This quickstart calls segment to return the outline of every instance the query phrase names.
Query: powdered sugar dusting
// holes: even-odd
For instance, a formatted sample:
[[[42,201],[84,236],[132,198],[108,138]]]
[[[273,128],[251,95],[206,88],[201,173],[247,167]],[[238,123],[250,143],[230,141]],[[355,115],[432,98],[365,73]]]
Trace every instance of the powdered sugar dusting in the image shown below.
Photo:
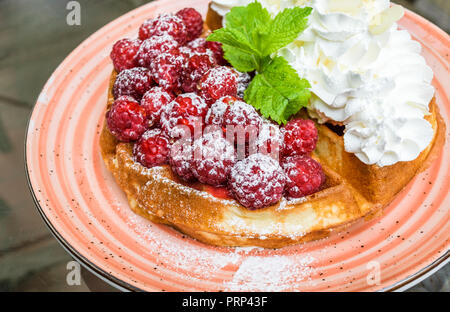
[[[277,161],[270,157],[259,153],[256,153],[241,161],[237,162],[230,172],[230,176],[229,185],[235,197],[239,199],[240,203],[249,208],[261,208],[277,202],[282,196],[286,178],[282,169]]]
[[[308,256],[302,257],[282,256],[277,255],[269,257],[249,257],[244,260],[230,282],[226,283],[226,291],[281,291],[286,290],[304,280],[309,278],[313,270],[310,265],[314,262],[314,258]]]
[[[235,70],[225,66],[219,66],[212,68],[208,73],[206,77],[202,82],[202,88],[204,84],[206,86],[211,85],[220,85],[226,83],[230,76],[231,76],[235,75],[235,79],[237,77],[236,72]]]
[[[154,19],[150,19],[144,22],[140,28],[139,33],[139,37],[143,40],[153,36],[157,36],[162,35],[166,33],[174,37],[175,40],[182,44],[186,42],[187,36],[187,30],[185,25],[181,18],[177,16],[171,14],[163,13]]]
[[[287,198],[283,197],[280,201],[280,203],[278,207],[277,208],[278,211],[280,211],[293,208],[296,204],[297,205],[307,202],[307,198],[306,197],[294,198]]]
[[[162,134],[162,133],[161,129],[155,128],[154,129],[150,129],[148,130],[141,136],[142,140],[145,140],[151,137],[157,136]]]
[[[142,41],[138,39],[129,39],[125,38],[120,40],[115,43],[110,54],[111,59],[115,68],[118,73],[125,69],[129,69],[134,67],[136,60],[136,56],[140,48]]]
[[[166,226],[154,224],[136,215],[130,209],[125,209],[127,217],[127,223],[137,234],[137,242],[143,246],[151,254],[158,254],[157,258],[160,263],[156,263],[160,270],[165,269],[164,265],[170,265],[170,270],[182,274],[182,278],[191,280],[194,285],[196,281],[201,282],[212,279],[216,276],[225,272],[230,265],[237,268],[230,278],[224,280],[222,286],[218,285],[219,289],[230,291],[287,291],[294,285],[298,286],[302,282],[308,281],[310,276],[315,270],[313,266],[315,259],[308,255],[304,256],[287,253],[281,250],[269,250],[258,247],[219,248],[196,243],[190,238],[183,239],[180,234],[168,232]],[[154,269],[149,267],[149,271]]]
[[[191,170],[192,153],[192,145],[190,140],[185,140],[181,139],[176,141],[176,142],[172,144],[169,156],[169,162],[173,171],[176,172],[179,177],[186,181],[191,181],[196,180]]]
[[[169,33],[172,32],[176,30],[174,26],[179,26],[184,24],[181,18],[175,15],[174,15],[167,13],[163,13],[158,16],[157,21],[159,27],[161,32],[165,32]],[[173,23],[176,22],[176,24]]]
[[[141,257],[149,256],[158,260],[154,265],[161,274],[165,274],[164,271],[170,271],[174,274],[179,274],[179,278],[187,281],[192,285],[199,285],[216,278],[217,290],[236,291],[285,291],[309,281],[309,276],[315,272],[314,265],[315,260],[311,255],[296,254],[289,247],[279,250],[270,250],[258,247],[219,248],[201,244],[163,225],[157,225],[133,213],[126,203],[123,207],[119,204],[114,206],[125,218],[127,224],[131,229],[138,244],[143,247]],[[176,183],[166,176],[166,167],[145,168],[133,162],[133,168],[138,166],[141,173],[165,183],[173,183],[177,188],[182,187],[184,191],[232,205],[238,204],[233,200],[225,201],[203,192]],[[148,270],[153,271],[155,267],[149,266]],[[219,276],[223,281],[218,283],[217,279]]]
[[[182,72],[183,65],[186,59],[184,55],[180,53],[178,49],[173,49],[167,52],[159,54],[150,65],[150,69],[152,74],[153,79],[162,87],[167,90],[172,90],[177,89],[180,85],[180,79]]]
[[[207,133],[200,138],[194,141],[193,148],[194,152],[194,156],[192,164],[192,172],[200,182],[217,186],[226,184],[227,179],[230,171],[235,162],[235,155],[234,146],[224,138],[221,130],[213,132]]]
[[[223,117],[229,105],[224,102],[224,98],[225,99],[229,97],[222,97],[213,104],[212,105],[209,110],[206,116],[206,120],[207,124],[212,125],[217,125],[221,126],[223,123]]]
[[[162,88],[158,86],[159,87],[154,87],[145,93],[141,101],[141,106],[145,108],[147,116],[149,122],[149,126],[152,126],[156,124],[159,124],[162,107],[171,102],[173,98],[173,95],[169,93]]]
[[[207,279],[211,277],[211,272],[215,272],[230,264],[237,264],[240,259],[240,254],[232,252],[228,254],[214,248],[205,248],[191,244],[182,240],[179,235],[168,235],[161,225],[155,226],[151,224],[147,221],[136,215],[129,215],[128,224],[140,233],[138,237],[138,242],[147,248],[151,252],[157,252],[161,261],[165,259],[170,259],[170,263],[176,272],[184,271],[188,273],[190,279]]]
[[[204,100],[194,93],[186,93],[178,96],[178,98],[168,104],[169,105],[164,106],[161,112],[161,126],[168,135],[172,137],[178,137],[183,135],[185,130],[187,130],[180,126],[188,124],[193,125],[197,123],[201,124],[203,121],[203,117],[207,114],[208,107]],[[189,105],[190,109],[185,109],[179,101],[183,101],[185,99],[190,100]],[[185,118],[189,123],[181,123]],[[193,114],[194,110],[196,114]]]
[[[191,57],[194,55],[208,55],[210,58],[211,63],[216,63],[215,56],[214,58],[214,53],[211,49],[207,48],[206,41],[204,38],[198,38],[190,42],[185,46],[183,47],[183,51],[189,55]]]
[[[179,46],[177,41],[175,41],[173,37],[165,33],[163,35],[157,36],[150,37],[150,38],[143,41],[140,47],[136,57],[136,62],[141,66],[145,67],[149,67],[150,65],[156,58],[159,54],[166,53],[175,48]]]
[[[203,38],[197,38],[189,42],[186,46],[192,49],[204,48],[206,45],[206,40]]]
[[[228,95],[237,96],[237,73],[234,69],[224,66],[216,66],[209,70],[202,78],[200,85],[201,90],[208,93],[210,97],[216,100],[224,96]]]
[[[238,100],[233,103],[233,104],[226,113],[224,117],[224,122],[228,125],[242,125],[246,126],[253,125],[259,129],[262,123],[262,118],[258,113],[253,106],[242,101]]]
[[[278,160],[283,141],[283,136],[281,131],[278,125],[272,123],[265,119],[260,129],[258,137],[256,141],[256,145],[257,149],[260,153],[268,155],[273,158]]]
[[[115,100],[116,99],[121,96],[126,95],[131,96],[136,99],[139,99],[149,90],[152,85],[152,80],[150,72],[147,68],[141,67],[135,67],[135,68],[123,70],[123,71],[119,73],[114,84],[113,91]]]

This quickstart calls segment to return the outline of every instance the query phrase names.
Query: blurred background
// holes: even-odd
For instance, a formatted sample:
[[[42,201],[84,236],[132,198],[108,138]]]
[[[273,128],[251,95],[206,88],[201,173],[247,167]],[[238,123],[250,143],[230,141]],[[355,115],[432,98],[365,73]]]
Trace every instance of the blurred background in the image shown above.
[[[0,0],[0,291],[100,291],[113,289],[87,271],[83,271],[80,285],[69,286],[66,281],[68,263],[72,260],[50,233],[36,210],[28,189],[24,168],[24,138],[27,121],[39,92],[51,74],[65,57],[88,36],[104,25],[123,14],[150,1],[140,0],[78,0],[81,6],[81,26],[68,26],[66,22],[68,0]],[[446,31],[450,33],[450,0],[401,0],[396,2],[425,17]],[[450,264],[431,277],[414,287],[409,291],[450,291]]]

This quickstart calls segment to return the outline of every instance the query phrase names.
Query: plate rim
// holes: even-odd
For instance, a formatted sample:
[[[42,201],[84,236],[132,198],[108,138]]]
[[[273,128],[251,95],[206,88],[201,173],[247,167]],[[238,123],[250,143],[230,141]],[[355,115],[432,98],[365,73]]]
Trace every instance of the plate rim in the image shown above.
[[[122,291],[134,291],[143,292],[144,290],[120,279],[108,273],[81,254],[72,246],[68,242],[57,230],[47,217],[36,196],[31,180],[28,164],[27,146],[29,138],[30,123],[36,111],[39,97],[50,81],[54,72],[58,71],[77,49],[103,29],[118,19],[131,14],[143,7],[154,5],[156,7],[159,3],[171,0],[157,0],[153,2],[145,4],[127,12],[102,26],[86,38],[71,51],[59,64],[51,74],[36,98],[35,104],[32,109],[27,120],[26,129],[24,140],[24,164],[28,188],[31,194],[35,206],[40,215],[50,232],[67,253],[77,261],[85,268],[92,273],[110,285]],[[418,271],[389,286],[376,290],[378,292],[404,291],[414,286],[440,269],[450,262],[450,249],[447,249],[442,255]],[[437,32],[439,37],[450,37],[448,34],[436,25],[418,14],[413,12],[404,7],[406,14],[410,15],[414,18],[426,23],[430,27]]]

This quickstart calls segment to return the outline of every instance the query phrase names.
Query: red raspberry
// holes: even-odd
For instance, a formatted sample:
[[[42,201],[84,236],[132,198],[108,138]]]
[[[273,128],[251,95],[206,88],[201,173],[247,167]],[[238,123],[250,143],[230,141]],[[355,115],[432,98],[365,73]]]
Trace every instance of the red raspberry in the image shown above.
[[[185,92],[193,92],[198,90],[197,86],[198,83],[205,73],[215,65],[211,59],[207,54],[195,54],[190,57],[186,67],[183,72],[182,85],[182,90]]]
[[[241,161],[237,162],[231,170],[230,174],[229,185],[231,192],[236,199],[244,206],[251,209],[259,209],[276,203],[281,199],[286,182],[286,178],[282,169],[277,161],[270,157],[259,153],[256,153]]]
[[[152,18],[154,19],[148,19],[141,25],[139,29],[138,36],[140,40],[145,40],[149,38],[153,35],[154,29],[156,25],[158,20],[157,18]]]
[[[146,110],[147,116],[149,122],[149,126],[158,125],[160,121],[160,117],[162,108],[168,104],[174,99],[174,95],[170,92],[165,91],[162,87],[154,87],[146,92],[143,97],[141,101],[141,106]]]
[[[152,76],[156,83],[160,86],[169,91],[178,92],[181,86],[180,78],[182,73],[183,65],[186,60],[184,54],[180,53],[179,49],[173,49],[168,52],[161,54],[150,64],[150,68]]]
[[[137,140],[146,130],[146,114],[144,108],[142,108],[136,100],[128,96],[122,96],[115,101],[106,115],[107,125],[110,131],[119,141],[128,142]]]
[[[238,144],[252,140],[256,139],[263,121],[261,117],[255,109],[250,105],[240,100],[236,100],[227,109],[223,117],[223,122],[222,126],[226,129],[227,133],[232,130],[234,134],[235,132],[235,137]]]
[[[191,182],[195,180],[194,176],[191,169],[192,165],[193,152],[192,149],[191,140],[179,140],[172,144],[169,156],[169,162],[173,171],[184,181]]]
[[[222,46],[222,44],[218,42],[211,41],[207,41],[206,44],[206,48],[207,48],[213,52],[214,57],[216,61],[219,65],[225,65],[229,63],[224,59],[224,54]]]
[[[267,155],[277,160],[281,159],[280,158],[280,150],[283,142],[283,138],[282,133],[278,126],[269,122],[265,122],[261,126],[254,150],[256,150],[260,153]]]
[[[223,56],[222,47],[221,49],[221,44],[217,42],[212,42],[208,41],[207,42],[205,38],[198,38],[185,45],[191,50],[191,54],[207,54],[211,57],[213,62],[220,65],[226,65],[226,61],[224,64],[221,60]]]
[[[192,50],[193,51],[199,51],[203,52],[206,51],[207,48],[206,39],[201,37],[188,42],[186,46]]]
[[[284,141],[283,145],[282,152],[284,156],[303,155],[308,154],[315,149],[318,138],[318,132],[313,121],[311,120],[295,119],[288,122],[282,130],[284,137]]]
[[[183,47],[183,51],[189,56],[187,57],[191,57],[195,55],[205,55],[209,56],[211,64],[217,65],[214,55],[212,51],[206,47],[206,40],[203,38],[198,38],[188,43],[187,45]]]
[[[197,93],[198,95],[202,97],[202,98],[208,106],[211,106],[216,100],[212,98],[206,90],[198,90]]]
[[[118,74],[115,82],[113,88],[113,93],[115,100],[121,96],[130,96],[136,99],[136,100],[140,100],[145,93],[152,87],[153,83],[150,72],[147,68],[137,67],[136,68],[128,69],[122,71]]]
[[[206,92],[206,95],[209,95],[212,99],[217,100],[222,97],[229,95],[237,97],[237,82],[238,76],[235,70],[231,68],[223,66],[219,66],[211,69],[202,77],[200,85],[200,89]]]
[[[179,46],[178,42],[174,40],[172,36],[166,35],[160,36],[154,36],[150,38],[143,41],[138,52],[136,56],[136,63],[140,66],[149,68],[151,63],[155,60],[158,55],[168,52],[173,49]]]
[[[321,185],[325,182],[325,176],[320,164],[309,156],[305,155],[298,155],[285,158],[281,163],[287,177],[286,189],[286,193],[289,197],[298,198],[312,194],[320,190]]]
[[[202,34],[203,28],[203,20],[201,15],[199,12],[192,8],[186,8],[177,12],[176,15],[182,19],[186,27],[187,31],[187,36],[188,34],[187,40],[190,41],[198,37]]]
[[[153,36],[161,36],[166,34],[172,36],[176,41],[182,45],[186,42],[188,33],[186,27],[183,22],[181,18],[177,16],[169,14],[162,14],[156,18],[145,21],[141,26],[139,30],[139,39],[143,40],[147,39]]]
[[[231,169],[235,162],[235,157],[234,146],[224,138],[221,131],[214,131],[206,134],[193,142],[193,150],[192,171],[194,175],[200,182],[215,186],[221,186],[225,185]]]
[[[192,51],[189,47],[185,46],[180,46],[178,49],[180,52],[181,53],[184,55],[185,59],[189,59],[191,55]]]
[[[201,132],[206,112],[207,114],[208,107],[202,98],[193,93],[180,94],[179,96],[162,110],[160,123],[162,128],[169,137],[178,138],[181,136],[188,136],[185,132],[186,128],[183,129],[181,126],[186,126],[190,129],[190,134],[194,134],[194,128],[199,127]]]
[[[205,121],[207,125],[216,125],[222,127],[224,124],[224,115],[227,110],[229,106],[233,105],[234,101],[235,102],[239,100],[235,97],[230,96],[226,96],[221,98],[214,102],[207,113]]]
[[[138,39],[133,40],[129,39],[124,39],[117,41],[114,45],[110,54],[112,60],[116,71],[120,72],[126,69],[130,69],[136,66],[136,56],[140,48],[142,41]]]
[[[141,137],[134,145],[133,150],[133,154],[136,160],[144,166],[148,168],[165,164],[168,162],[169,148],[170,144],[168,138],[163,135],[160,129],[153,129],[145,132]]]

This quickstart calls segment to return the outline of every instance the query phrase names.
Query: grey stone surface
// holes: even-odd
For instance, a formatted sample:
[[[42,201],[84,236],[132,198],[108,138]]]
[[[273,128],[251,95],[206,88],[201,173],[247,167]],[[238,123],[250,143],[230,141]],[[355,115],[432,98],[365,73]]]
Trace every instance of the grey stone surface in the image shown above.
[[[40,219],[38,212],[35,208],[30,194],[27,190],[27,184],[23,159],[24,159],[24,144],[25,128],[30,112],[29,108],[11,105],[7,103],[0,101],[0,129],[4,129],[0,138],[0,144],[4,147],[0,155],[0,164],[2,172],[0,180],[0,252],[4,252],[48,235],[48,230]]]
[[[73,259],[59,245],[47,229],[35,208],[28,190],[25,176],[23,158],[23,144],[26,124],[36,97],[50,75],[61,61],[80,43],[91,34],[102,26],[130,10],[147,2],[143,0],[79,0],[82,11],[80,26],[68,26],[66,22],[67,9],[66,4],[70,1],[58,0],[0,0],[0,173],[0,291],[67,291],[112,290],[110,286],[83,269],[83,282],[78,286],[69,286],[66,281],[67,271],[66,264]],[[443,27],[448,27],[450,0],[422,0],[412,1],[400,0],[399,2],[427,17]],[[449,264],[436,274],[412,289],[412,291],[450,291],[449,285],[450,267]]]
[[[59,246],[57,241],[52,237],[47,235],[46,237],[16,249],[11,250],[0,258],[0,290],[15,290],[21,287],[26,288],[25,284],[21,284],[30,280],[30,277],[38,275],[49,280],[45,285],[35,285],[32,287],[38,287],[42,288],[47,286],[51,286],[56,283],[60,285],[65,284],[66,278],[67,270],[56,278],[50,279],[47,275],[48,270],[60,266],[66,266],[68,262],[72,260],[63,249]],[[27,285],[32,286],[32,282]],[[42,274],[43,271],[47,273]]]
[[[67,1],[55,0],[1,0],[0,5],[0,54],[0,76],[9,78],[0,80],[0,95],[5,96],[20,102],[32,106],[38,94],[46,80],[62,60],[79,44],[97,29],[123,14],[148,1],[128,0],[116,1],[112,0],[78,1],[81,5],[81,25],[67,26],[66,17],[69,12],[66,8]]]
[[[450,265],[448,264],[443,268],[433,275],[417,285],[408,290],[414,292],[425,292],[429,291],[434,292],[450,292]]]
[[[35,208],[28,190],[24,166],[24,139],[27,121],[36,98],[48,78],[57,66],[75,47],[96,30],[112,20],[147,1],[133,0],[116,1],[110,0],[78,1],[81,5],[81,26],[68,26],[66,22],[66,4],[70,1],[52,0],[1,0],[0,5],[0,165],[1,170],[0,181],[0,290],[42,290],[47,291],[60,290],[75,291],[74,287],[69,287],[65,281],[66,272],[65,265],[72,259],[53,238]],[[89,290],[86,285],[76,290]]]
[[[391,2],[403,5],[405,7],[421,15],[434,23],[444,30],[448,33],[450,30],[450,1],[446,0],[395,0]]]

